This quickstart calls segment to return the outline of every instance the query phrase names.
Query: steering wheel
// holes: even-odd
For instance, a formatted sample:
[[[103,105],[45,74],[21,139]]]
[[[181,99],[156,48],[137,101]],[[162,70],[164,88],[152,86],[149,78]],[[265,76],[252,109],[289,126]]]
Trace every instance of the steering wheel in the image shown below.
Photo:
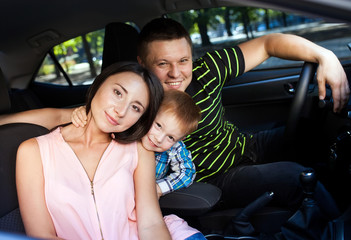
[[[312,82],[317,68],[317,63],[305,62],[302,68],[297,86],[290,110],[285,130],[285,137],[288,143],[292,141],[295,135],[299,119],[300,119],[304,103],[305,103],[307,96],[309,83]]]

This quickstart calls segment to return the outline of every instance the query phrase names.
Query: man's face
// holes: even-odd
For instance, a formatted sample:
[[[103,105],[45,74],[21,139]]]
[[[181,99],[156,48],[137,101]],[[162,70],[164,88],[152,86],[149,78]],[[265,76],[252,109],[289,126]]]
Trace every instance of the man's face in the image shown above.
[[[184,91],[189,85],[192,79],[192,56],[191,47],[184,37],[183,39],[172,40],[158,41],[154,41],[148,44],[146,62],[142,62],[143,65],[154,73],[160,80],[166,92],[169,89],[174,89]]]

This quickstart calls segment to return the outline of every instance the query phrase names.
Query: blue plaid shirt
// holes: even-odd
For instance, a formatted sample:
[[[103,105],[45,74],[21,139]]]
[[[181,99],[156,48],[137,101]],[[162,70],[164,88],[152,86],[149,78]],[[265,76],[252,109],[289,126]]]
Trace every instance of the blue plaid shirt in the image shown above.
[[[156,182],[162,191],[162,195],[164,195],[175,190],[185,187],[188,187],[193,181],[195,177],[195,166],[192,161],[191,153],[187,150],[185,145],[182,141],[178,141],[168,150],[164,152],[160,153],[155,153],[156,161]]]

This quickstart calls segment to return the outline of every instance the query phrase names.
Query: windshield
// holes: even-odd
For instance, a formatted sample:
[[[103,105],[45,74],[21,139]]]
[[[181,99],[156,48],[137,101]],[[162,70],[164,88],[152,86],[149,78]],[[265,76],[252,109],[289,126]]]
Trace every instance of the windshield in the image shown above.
[[[329,22],[319,18],[312,18],[296,14],[267,9],[248,7],[220,7],[222,8],[202,9],[170,14],[167,16],[180,22],[186,27],[190,34],[193,42],[193,55],[194,59],[200,57],[206,52],[227,47],[231,47],[243,42],[266,34],[278,32],[299,35],[333,51],[341,61],[351,59],[351,52],[347,45],[351,42],[351,30],[349,25],[342,23]],[[285,67],[300,65],[302,62],[290,61],[275,58],[271,58],[254,69]]]

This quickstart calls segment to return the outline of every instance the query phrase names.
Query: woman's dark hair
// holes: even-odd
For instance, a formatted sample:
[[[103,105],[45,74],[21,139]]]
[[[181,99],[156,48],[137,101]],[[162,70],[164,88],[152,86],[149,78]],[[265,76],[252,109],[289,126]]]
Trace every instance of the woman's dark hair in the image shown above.
[[[129,143],[141,139],[149,130],[154,120],[161,102],[164,94],[162,85],[157,77],[149,71],[141,66],[135,62],[117,62],[107,67],[98,75],[89,89],[87,94],[86,111],[87,115],[91,108],[91,103],[96,93],[100,87],[109,76],[119,73],[126,72],[132,72],[140,76],[145,82],[148,88],[149,94],[149,104],[144,113],[136,123],[128,129],[122,132],[114,133],[116,141],[123,143]]]
[[[191,48],[192,42],[189,34],[187,30],[178,22],[172,19],[166,18],[157,18],[152,20],[143,27],[138,37],[137,48],[138,55],[144,62],[147,55],[147,45],[151,42],[159,40],[164,41],[171,40],[175,40],[185,38]]]

